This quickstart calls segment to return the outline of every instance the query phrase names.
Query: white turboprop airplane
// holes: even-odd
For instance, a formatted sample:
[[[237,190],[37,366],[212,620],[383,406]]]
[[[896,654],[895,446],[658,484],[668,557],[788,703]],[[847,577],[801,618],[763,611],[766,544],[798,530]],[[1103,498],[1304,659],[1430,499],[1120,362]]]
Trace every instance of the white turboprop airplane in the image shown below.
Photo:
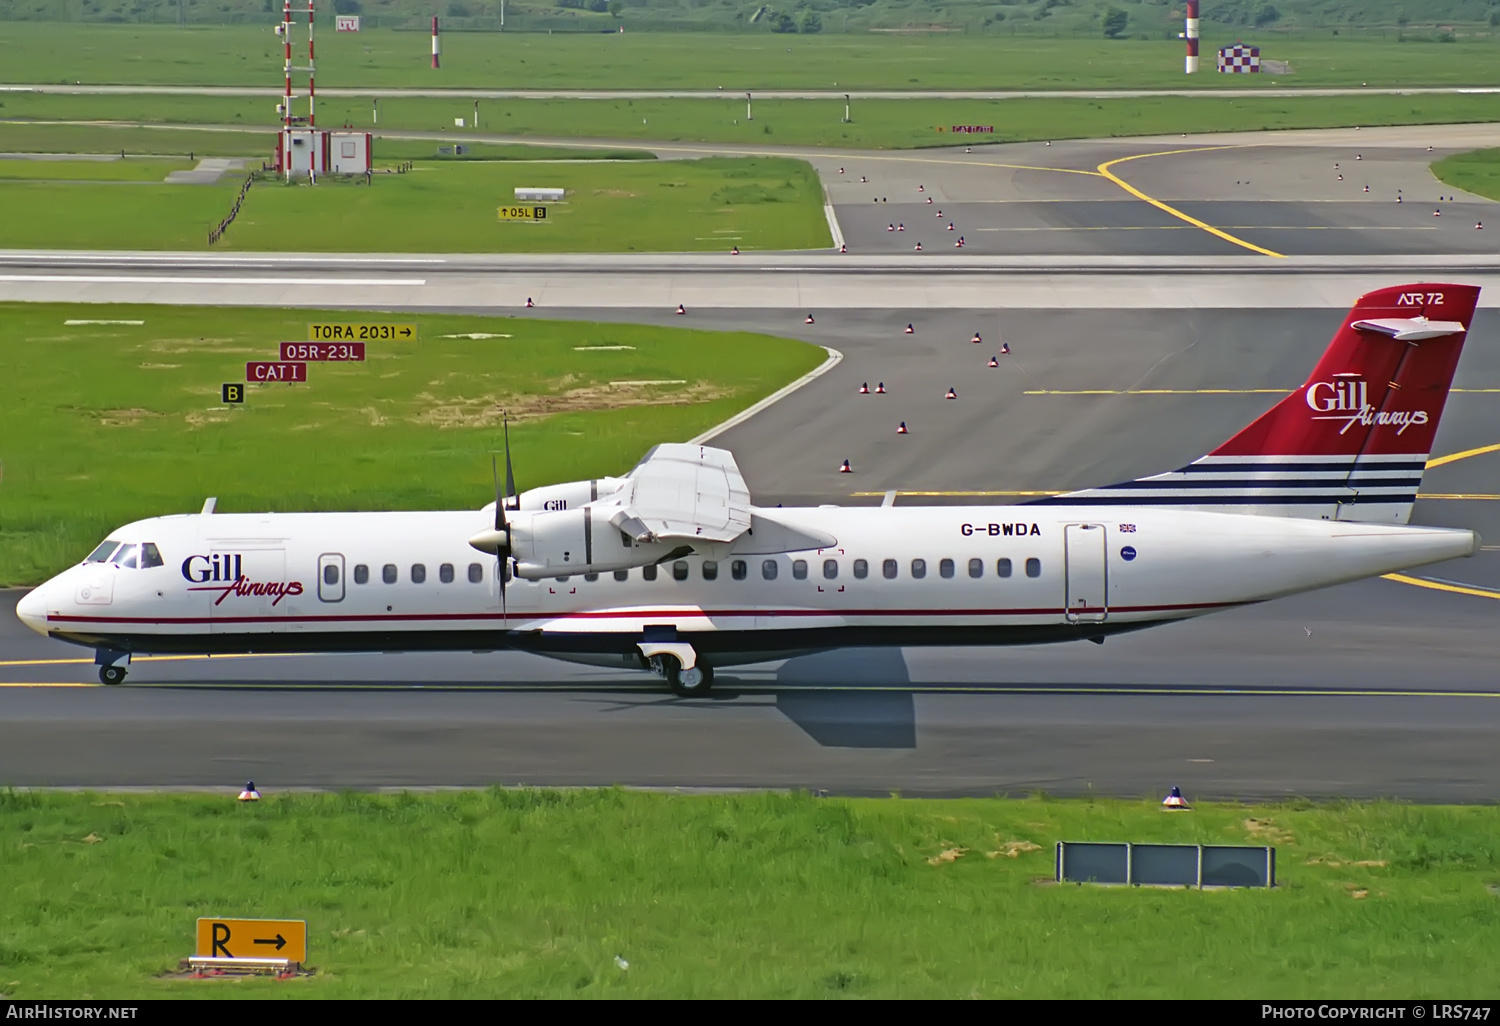
[[[1211,454],[1173,472],[1010,507],[757,508],[729,451],[694,445],[658,445],[625,477],[553,485],[514,495],[507,455],[506,499],[477,511],[258,514],[215,514],[210,499],[201,513],[144,519],[116,530],[86,559],[23,597],[17,615],[37,632],[94,648],[104,683],[120,684],[132,654],[516,649],[592,665],[656,670],[680,694],[703,694],[720,667],[848,646],[997,645],[1089,640],[1474,553],[1479,540],[1472,531],[1406,526],[1480,289],[1463,284],[1411,284],[1362,296],[1304,385]]]

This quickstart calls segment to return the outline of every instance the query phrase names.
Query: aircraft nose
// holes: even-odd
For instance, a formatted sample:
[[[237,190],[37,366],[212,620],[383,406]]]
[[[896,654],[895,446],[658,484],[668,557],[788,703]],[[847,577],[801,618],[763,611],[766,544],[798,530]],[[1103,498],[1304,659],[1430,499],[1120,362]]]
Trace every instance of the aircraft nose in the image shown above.
[[[46,635],[47,629],[46,600],[43,588],[36,588],[21,598],[16,607],[16,614],[21,621],[34,631]]]

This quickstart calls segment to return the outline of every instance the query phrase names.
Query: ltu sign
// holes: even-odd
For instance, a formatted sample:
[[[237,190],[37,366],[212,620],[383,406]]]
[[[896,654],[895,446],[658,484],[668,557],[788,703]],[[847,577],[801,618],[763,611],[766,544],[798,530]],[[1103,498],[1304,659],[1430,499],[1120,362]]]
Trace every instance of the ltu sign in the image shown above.
[[[338,15],[336,18],[336,32],[356,32],[360,31],[360,16],[352,16]]]

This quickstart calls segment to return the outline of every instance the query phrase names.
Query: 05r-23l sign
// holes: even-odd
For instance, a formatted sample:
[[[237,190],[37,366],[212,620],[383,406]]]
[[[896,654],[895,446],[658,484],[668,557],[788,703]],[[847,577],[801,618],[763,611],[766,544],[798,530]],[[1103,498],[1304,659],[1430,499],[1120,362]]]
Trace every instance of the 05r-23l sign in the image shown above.
[[[502,221],[518,220],[537,221],[545,220],[547,216],[547,208],[543,206],[529,206],[512,205],[498,207],[498,218]]]

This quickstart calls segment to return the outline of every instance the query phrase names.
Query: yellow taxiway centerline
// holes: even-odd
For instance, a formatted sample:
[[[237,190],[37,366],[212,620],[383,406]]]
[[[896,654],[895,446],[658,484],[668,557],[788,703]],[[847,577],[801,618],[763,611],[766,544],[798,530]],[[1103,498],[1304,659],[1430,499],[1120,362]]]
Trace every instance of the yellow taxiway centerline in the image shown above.
[[[1237,246],[1274,258],[1285,258],[1284,254],[1256,245],[1206,223],[1145,193],[1109,170],[1114,166],[1132,160],[1188,153],[1203,152],[1234,148],[1226,146],[1208,146],[1134,155],[1114,159],[1100,164],[1097,168],[1099,173],[1130,194],[1187,223]]]

